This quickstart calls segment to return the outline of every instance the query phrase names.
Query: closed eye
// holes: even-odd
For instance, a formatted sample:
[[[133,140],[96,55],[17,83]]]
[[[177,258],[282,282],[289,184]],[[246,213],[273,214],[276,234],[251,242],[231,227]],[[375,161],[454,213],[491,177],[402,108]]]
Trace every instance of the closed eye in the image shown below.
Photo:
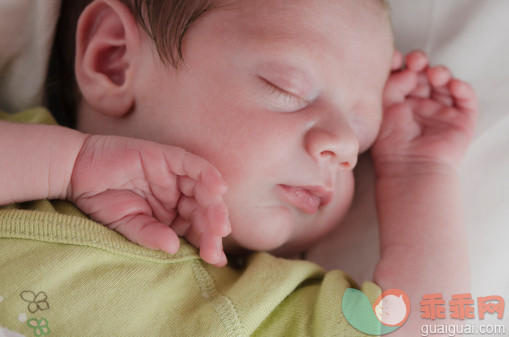
[[[277,105],[276,109],[290,112],[294,112],[303,109],[309,102],[276,86],[270,82],[262,78],[261,78],[264,82],[266,89],[270,95],[276,98]]]

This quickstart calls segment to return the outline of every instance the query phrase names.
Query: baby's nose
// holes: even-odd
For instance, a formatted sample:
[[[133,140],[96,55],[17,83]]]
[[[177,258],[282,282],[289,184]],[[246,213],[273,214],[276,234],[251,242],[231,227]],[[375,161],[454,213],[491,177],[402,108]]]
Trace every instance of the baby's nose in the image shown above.
[[[309,130],[306,136],[306,145],[308,153],[319,163],[321,162],[328,161],[334,166],[338,166],[342,170],[351,170],[356,166],[359,148],[359,143],[356,135],[349,126],[343,126],[333,131],[320,127],[315,127]]]

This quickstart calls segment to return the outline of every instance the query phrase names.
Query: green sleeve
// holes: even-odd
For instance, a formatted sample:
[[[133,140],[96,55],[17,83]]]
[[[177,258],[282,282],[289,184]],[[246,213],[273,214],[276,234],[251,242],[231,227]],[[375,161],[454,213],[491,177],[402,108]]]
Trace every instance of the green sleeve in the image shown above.
[[[119,234],[89,219],[70,203],[58,200],[42,200],[0,207],[0,335],[8,330],[26,336],[111,336],[364,336],[347,322],[342,312],[343,295],[347,289],[358,288],[362,291],[371,305],[380,294],[380,289],[372,283],[366,283],[359,287],[342,271],[325,272],[322,268],[310,262],[281,259],[266,253],[255,253],[244,261],[221,268],[211,266],[201,260],[196,249],[182,240],[179,252],[174,255],[141,247],[127,240]]]
[[[7,113],[0,111],[0,120],[3,120],[12,122],[25,123],[36,124],[57,125],[57,123],[49,111],[42,107],[38,107],[19,112],[14,114]]]

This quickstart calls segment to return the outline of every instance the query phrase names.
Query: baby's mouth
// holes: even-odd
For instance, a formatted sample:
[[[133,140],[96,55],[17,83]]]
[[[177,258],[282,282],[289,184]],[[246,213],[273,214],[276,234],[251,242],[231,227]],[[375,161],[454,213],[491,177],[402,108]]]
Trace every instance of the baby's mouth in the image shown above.
[[[329,203],[332,198],[333,192],[321,186],[298,186],[282,185],[278,185],[284,200],[292,205],[301,209],[308,214],[313,214],[317,212],[319,208]]]

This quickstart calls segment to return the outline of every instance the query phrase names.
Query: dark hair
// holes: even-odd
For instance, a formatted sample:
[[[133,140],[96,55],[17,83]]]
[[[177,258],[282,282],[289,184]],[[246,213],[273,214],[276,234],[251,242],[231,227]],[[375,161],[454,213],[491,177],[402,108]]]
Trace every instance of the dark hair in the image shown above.
[[[138,22],[141,26],[153,40],[160,56],[163,62],[168,62],[173,66],[177,68],[183,59],[182,52],[182,41],[186,32],[195,20],[207,11],[216,7],[209,0],[121,0],[129,8]]]

